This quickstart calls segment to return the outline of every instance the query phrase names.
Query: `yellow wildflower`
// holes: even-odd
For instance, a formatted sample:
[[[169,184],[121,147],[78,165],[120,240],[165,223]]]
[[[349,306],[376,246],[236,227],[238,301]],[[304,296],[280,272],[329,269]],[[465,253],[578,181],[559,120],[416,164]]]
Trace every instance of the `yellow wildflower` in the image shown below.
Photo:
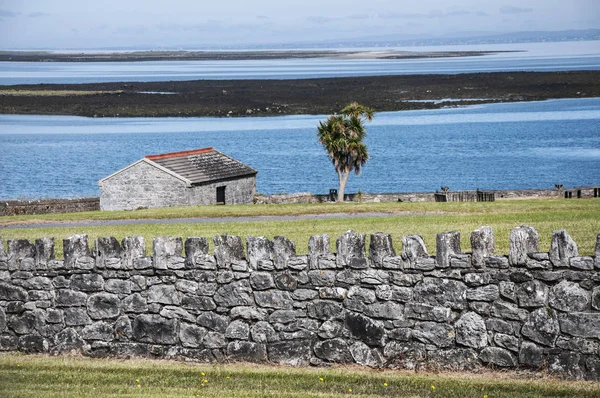
[[[351,393],[353,392],[352,388],[349,388],[348,392]]]
[[[203,383],[208,383],[208,381],[209,380],[205,379],[204,378]]]
[[[230,378],[229,374],[227,377],[226,375],[226,379],[230,379]]]
[[[384,387],[388,387],[388,383],[386,382],[384,382],[383,385]]]
[[[435,390],[435,386],[433,385],[431,385],[431,389],[434,390]]]
[[[318,379],[322,382],[324,382],[324,378],[322,377],[321,377]]]
[[[205,372],[201,372],[201,376],[205,376]]]

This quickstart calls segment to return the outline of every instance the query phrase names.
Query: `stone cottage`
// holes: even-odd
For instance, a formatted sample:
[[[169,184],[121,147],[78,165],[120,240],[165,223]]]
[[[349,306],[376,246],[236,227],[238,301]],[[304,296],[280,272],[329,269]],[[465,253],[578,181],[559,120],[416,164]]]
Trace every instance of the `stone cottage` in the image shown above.
[[[132,210],[140,208],[153,208],[175,206],[223,204],[244,204],[253,203],[256,187],[256,170],[212,148],[193,150],[147,156],[132,164],[99,181],[101,210]]]

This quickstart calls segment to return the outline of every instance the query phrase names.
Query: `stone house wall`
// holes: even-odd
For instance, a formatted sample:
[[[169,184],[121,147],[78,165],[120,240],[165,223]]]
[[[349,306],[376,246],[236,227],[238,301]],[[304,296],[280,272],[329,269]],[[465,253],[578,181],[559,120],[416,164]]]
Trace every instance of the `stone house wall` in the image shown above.
[[[213,238],[213,255],[205,237],[180,238],[154,237],[152,257],[147,255],[143,237],[99,238],[90,250],[87,235],[76,235],[63,241],[65,260],[54,259],[54,239],[9,240],[7,253],[0,239],[0,350],[9,351],[62,353],[76,351],[92,356],[184,358],[204,362],[244,361],[299,365],[325,365],[331,363],[357,363],[365,366],[390,368],[475,370],[484,367],[542,370],[566,377],[600,380],[600,237],[599,233],[594,257],[579,256],[577,245],[564,230],[553,232],[550,252],[538,252],[538,234],[533,227],[523,226],[511,230],[509,256],[494,255],[494,234],[490,227],[481,227],[471,234],[472,253],[462,253],[458,232],[438,233],[435,258],[429,255],[420,235],[402,236],[403,252],[395,254],[390,234],[371,234],[367,255],[366,236],[349,230],[336,240],[334,254],[327,234],[310,237],[307,255],[297,255],[295,244],[286,238],[247,237],[245,247],[240,237],[220,235]]]
[[[189,187],[186,182],[148,163],[141,161],[103,181],[100,185],[100,210],[134,210],[140,208],[148,208],[216,204],[216,187],[226,186],[226,204],[233,204],[252,203],[255,194],[256,176],[246,177]]]

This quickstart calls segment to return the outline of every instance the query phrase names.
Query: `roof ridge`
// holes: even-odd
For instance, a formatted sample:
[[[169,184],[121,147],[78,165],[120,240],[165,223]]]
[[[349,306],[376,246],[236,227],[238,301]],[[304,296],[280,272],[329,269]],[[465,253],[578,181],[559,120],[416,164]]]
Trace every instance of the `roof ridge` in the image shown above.
[[[175,152],[162,154],[150,155],[145,156],[146,159],[152,160],[165,159],[169,158],[186,156],[193,155],[201,154],[211,152],[218,152],[212,148],[214,147],[208,147],[206,148]]]

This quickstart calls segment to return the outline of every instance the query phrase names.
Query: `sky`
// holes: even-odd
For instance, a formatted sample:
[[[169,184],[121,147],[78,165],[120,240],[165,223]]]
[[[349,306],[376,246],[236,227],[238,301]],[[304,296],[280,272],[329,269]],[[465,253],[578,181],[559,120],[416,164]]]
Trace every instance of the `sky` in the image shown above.
[[[475,33],[489,34],[522,31],[541,31],[600,28],[600,0],[371,0],[359,2],[352,0],[95,0],[0,0],[0,49],[21,49],[36,48],[59,49],[87,49],[109,47],[137,47],[146,46],[160,48],[294,43],[343,40],[371,36],[397,35],[409,39],[416,37],[447,37]]]

